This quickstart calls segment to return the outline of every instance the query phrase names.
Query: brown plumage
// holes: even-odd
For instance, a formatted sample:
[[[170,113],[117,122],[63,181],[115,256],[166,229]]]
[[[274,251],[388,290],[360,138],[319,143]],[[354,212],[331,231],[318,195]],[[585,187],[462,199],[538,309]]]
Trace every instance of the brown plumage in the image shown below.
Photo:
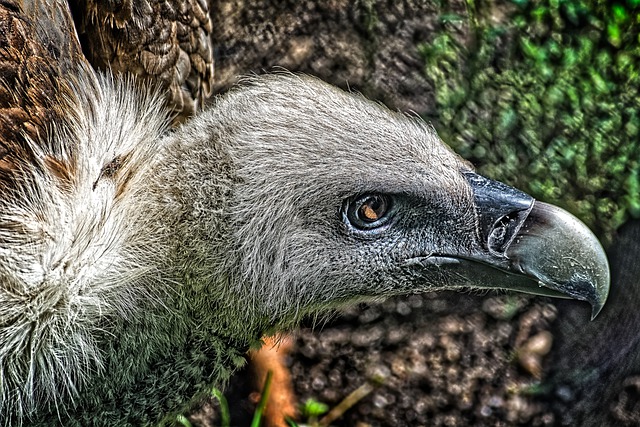
[[[70,2],[84,53],[94,67],[101,70],[109,69],[116,73],[131,73],[162,87],[179,120],[184,120],[199,109],[210,92],[213,76],[213,58],[210,35],[211,25],[207,0],[188,0],[166,1],[157,0],[121,1],[72,0]]]
[[[69,15],[65,11],[67,5],[61,2],[52,3],[47,7],[39,2],[31,3],[26,7],[18,0],[6,0],[0,3],[0,185],[4,190],[12,179],[13,171],[33,165],[35,158],[32,146],[25,143],[25,138],[37,139],[39,135],[43,135],[50,124],[60,122],[62,117],[68,113],[64,108],[65,98],[69,91],[68,82],[65,77],[70,71],[85,61],[74,33],[72,23],[68,19]],[[42,20],[42,24],[35,26],[31,17],[42,12],[57,16],[55,20]],[[56,163],[56,152],[48,152],[47,156],[52,166],[59,169],[60,174],[65,174],[64,168]],[[44,150],[54,150],[54,147],[40,147]],[[58,25],[45,25],[56,21]]]

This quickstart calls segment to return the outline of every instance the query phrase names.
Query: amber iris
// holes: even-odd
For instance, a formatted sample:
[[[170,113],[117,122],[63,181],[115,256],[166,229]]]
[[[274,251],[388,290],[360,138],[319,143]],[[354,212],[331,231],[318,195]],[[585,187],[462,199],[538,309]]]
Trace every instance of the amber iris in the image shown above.
[[[357,211],[358,218],[362,221],[366,223],[372,223],[377,221],[384,216],[388,208],[388,204],[386,198],[379,195],[373,195],[368,197],[364,200],[360,206]]]

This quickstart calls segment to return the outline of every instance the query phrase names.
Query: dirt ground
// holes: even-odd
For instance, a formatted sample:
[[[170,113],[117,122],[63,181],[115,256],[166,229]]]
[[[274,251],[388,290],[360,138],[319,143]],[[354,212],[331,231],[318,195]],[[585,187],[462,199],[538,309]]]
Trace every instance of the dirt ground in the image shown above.
[[[333,406],[364,382],[379,379],[379,387],[347,412],[335,426],[454,426],[553,425],[555,419],[551,412],[528,397],[537,392],[543,362],[540,351],[545,352],[552,340],[547,328],[556,318],[556,308],[542,300],[510,295],[479,297],[450,293],[412,296],[388,301],[378,305],[354,307],[316,333],[306,329],[298,336],[290,363],[297,393],[303,399],[311,397]]]
[[[557,315],[556,307],[544,298],[492,293],[484,296],[446,292],[411,296],[393,299],[380,303],[354,306],[322,324],[308,325],[293,335],[294,346],[286,362],[293,376],[295,390],[301,403],[310,398],[334,407],[348,395],[365,384],[373,384],[373,390],[333,422],[332,426],[546,426],[559,424],[554,414],[546,403],[537,401],[546,362],[544,356],[552,345],[553,339],[549,330]],[[249,425],[255,405],[249,397],[252,390],[247,380],[251,372],[247,370],[236,375],[227,394],[233,413],[233,425]]]

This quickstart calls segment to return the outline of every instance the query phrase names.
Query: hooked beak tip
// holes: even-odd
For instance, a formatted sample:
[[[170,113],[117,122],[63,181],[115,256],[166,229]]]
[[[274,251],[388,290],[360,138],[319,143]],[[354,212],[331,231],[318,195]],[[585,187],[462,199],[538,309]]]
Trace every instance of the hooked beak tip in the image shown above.
[[[506,251],[506,255],[517,264],[526,273],[538,278],[544,286],[572,298],[588,302],[592,307],[592,320],[600,313],[607,299],[610,285],[610,271],[606,254],[596,236],[577,218],[561,208],[546,203],[535,201],[532,209],[513,243]]]

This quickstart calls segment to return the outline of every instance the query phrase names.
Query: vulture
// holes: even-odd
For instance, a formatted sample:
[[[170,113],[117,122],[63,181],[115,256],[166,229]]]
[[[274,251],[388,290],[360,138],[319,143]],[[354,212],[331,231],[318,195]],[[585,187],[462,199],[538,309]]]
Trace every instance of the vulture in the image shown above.
[[[99,49],[77,42],[90,39],[91,24],[108,23],[114,31],[136,34],[116,8],[132,4],[127,16],[154,17],[155,2],[72,2],[3,0],[0,4],[0,404],[0,426],[110,426],[170,424],[240,366],[248,349],[260,347],[262,335],[293,328],[306,316],[322,315],[346,304],[404,294],[444,289],[503,289],[587,301],[595,317],[606,301],[609,285],[609,264],[600,244],[587,227],[564,210],[535,200],[521,191],[479,175],[443,143],[430,125],[309,77],[282,73],[249,79],[173,130],[169,129],[177,111],[196,110],[210,69],[180,42],[176,54],[179,80],[168,74],[154,87],[145,76],[150,55],[139,54],[103,35],[95,38],[106,43]],[[86,58],[120,50],[142,66],[135,78],[92,68]],[[171,22],[151,37],[172,37],[186,31],[181,22]],[[176,16],[206,10],[206,2],[186,2],[200,6],[180,9]],[[170,10],[173,2],[162,2],[159,7]],[[189,28],[201,28],[194,17]]]

